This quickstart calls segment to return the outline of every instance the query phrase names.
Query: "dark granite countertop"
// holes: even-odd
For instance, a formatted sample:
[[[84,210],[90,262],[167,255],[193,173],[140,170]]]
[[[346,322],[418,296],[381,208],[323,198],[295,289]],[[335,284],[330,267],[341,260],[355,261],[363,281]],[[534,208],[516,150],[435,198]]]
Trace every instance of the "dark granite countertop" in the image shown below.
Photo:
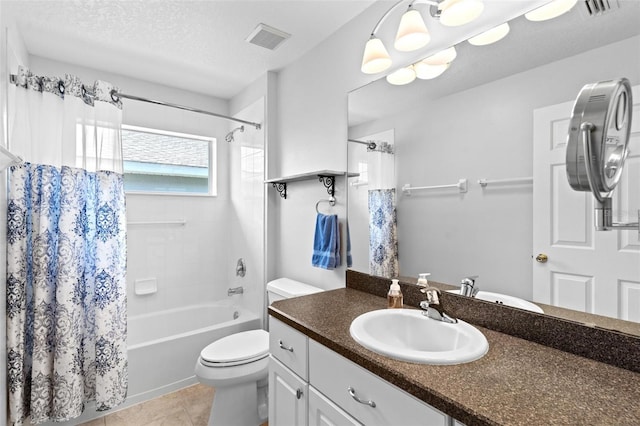
[[[640,425],[640,374],[478,326],[489,342],[489,351],[482,359],[470,363],[448,366],[423,365],[394,360],[377,354],[362,347],[351,338],[349,332],[350,323],[360,314],[373,310],[386,308],[386,299],[350,288],[344,288],[276,302],[268,308],[270,314],[315,340],[411,394],[468,425]]]

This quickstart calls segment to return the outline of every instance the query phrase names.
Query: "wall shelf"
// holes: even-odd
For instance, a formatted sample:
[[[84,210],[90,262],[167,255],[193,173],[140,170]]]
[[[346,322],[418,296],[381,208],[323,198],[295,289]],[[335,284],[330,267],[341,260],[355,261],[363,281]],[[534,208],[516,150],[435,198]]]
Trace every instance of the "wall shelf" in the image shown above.
[[[287,193],[287,184],[294,182],[313,179],[318,179],[324,185],[327,190],[327,193],[333,197],[335,193],[335,177],[346,176],[351,177],[359,175],[356,173],[351,173],[327,170],[319,170],[321,171],[310,172],[265,180],[264,183],[270,183],[279,193],[282,198],[286,199]]]

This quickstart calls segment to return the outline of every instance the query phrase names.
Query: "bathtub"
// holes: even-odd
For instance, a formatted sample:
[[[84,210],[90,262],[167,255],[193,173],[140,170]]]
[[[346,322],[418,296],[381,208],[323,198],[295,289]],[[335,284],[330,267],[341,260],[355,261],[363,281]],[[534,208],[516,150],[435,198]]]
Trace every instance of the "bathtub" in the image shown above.
[[[194,365],[202,349],[209,344],[227,335],[260,327],[260,318],[255,314],[236,306],[222,302],[214,304],[197,305],[130,317],[128,321],[128,353],[129,387],[126,405],[147,400],[197,382],[194,373]]]

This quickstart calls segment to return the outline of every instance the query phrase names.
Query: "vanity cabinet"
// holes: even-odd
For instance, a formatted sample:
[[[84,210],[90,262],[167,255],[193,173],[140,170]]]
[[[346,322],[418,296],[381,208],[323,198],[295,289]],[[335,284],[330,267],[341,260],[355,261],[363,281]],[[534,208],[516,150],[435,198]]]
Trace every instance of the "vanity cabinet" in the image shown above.
[[[366,370],[271,316],[270,324],[269,411],[269,426],[315,426],[398,425],[448,426],[453,422],[450,417]]]
[[[398,388],[324,346],[310,339],[309,344],[309,381],[312,386],[360,422],[367,425],[414,425],[445,426],[449,425],[449,417],[445,414]]]
[[[339,407],[312,386],[309,386],[309,414],[308,419],[309,421],[308,426],[362,426],[362,424]]]
[[[294,425],[307,426],[308,406],[308,337],[276,319],[271,316],[269,332],[270,359],[269,364],[269,424],[283,426]]]

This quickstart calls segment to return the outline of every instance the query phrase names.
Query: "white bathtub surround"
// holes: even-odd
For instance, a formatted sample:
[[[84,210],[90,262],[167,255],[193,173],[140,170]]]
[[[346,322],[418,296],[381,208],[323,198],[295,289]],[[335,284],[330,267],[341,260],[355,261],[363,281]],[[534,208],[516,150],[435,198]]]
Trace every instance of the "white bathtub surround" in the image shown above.
[[[139,295],[137,296],[152,294],[157,292],[157,278],[148,278],[146,279],[136,279],[134,283],[134,289],[135,295]]]
[[[155,397],[195,382],[192,360],[197,359],[202,348],[227,335],[259,328],[261,321],[257,315],[234,305],[221,302],[202,305],[196,305],[130,317],[128,322],[129,334],[128,344],[129,362],[129,399],[140,401]],[[233,318],[237,312],[237,319]]]

